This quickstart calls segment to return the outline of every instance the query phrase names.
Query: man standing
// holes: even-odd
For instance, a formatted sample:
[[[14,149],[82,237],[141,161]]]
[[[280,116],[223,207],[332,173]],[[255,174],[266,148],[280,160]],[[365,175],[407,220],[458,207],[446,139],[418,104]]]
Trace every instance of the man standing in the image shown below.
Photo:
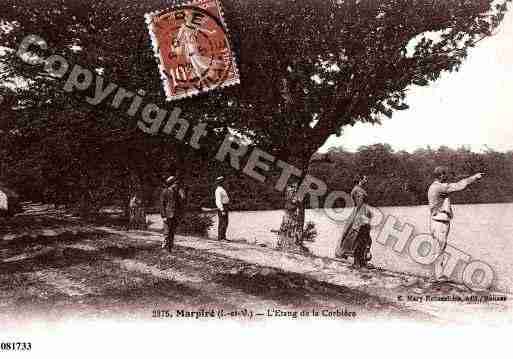
[[[447,244],[447,240],[450,229],[450,223],[453,217],[453,213],[449,196],[453,192],[461,191],[474,182],[482,178],[483,174],[479,173],[455,183],[447,183],[449,170],[446,166],[440,166],[435,168],[434,173],[435,180],[430,186],[428,190],[428,199],[430,211],[430,233],[439,242],[439,259],[435,262],[434,273],[436,280],[445,280],[449,279],[443,273],[445,262],[444,254]]]
[[[174,176],[170,176],[166,181],[167,186],[162,192],[160,200],[160,205],[161,215],[165,223],[167,234],[161,248],[166,248],[170,253],[174,245],[174,237],[180,219],[183,213],[185,201],[185,191],[181,186],[178,178]]]
[[[8,197],[6,193],[4,193],[0,188],[0,216],[4,215],[2,214],[7,214],[8,212],[9,207],[8,206]]]
[[[218,212],[218,240],[221,241],[226,240],[226,234],[229,220],[228,217],[229,206],[230,200],[226,190],[225,190],[223,186],[224,182],[224,177],[221,176],[216,179],[217,186],[215,192],[215,201]]]

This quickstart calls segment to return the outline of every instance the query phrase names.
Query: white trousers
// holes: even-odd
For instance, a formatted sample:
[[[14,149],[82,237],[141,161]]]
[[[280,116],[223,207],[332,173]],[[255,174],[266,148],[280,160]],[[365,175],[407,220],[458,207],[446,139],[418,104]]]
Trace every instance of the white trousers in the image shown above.
[[[434,262],[434,273],[436,280],[442,276],[443,272],[446,262],[444,255],[447,245],[448,236],[450,231],[450,221],[436,221],[432,219],[430,221],[430,232],[433,237],[438,241],[439,247],[439,255],[438,259]]]

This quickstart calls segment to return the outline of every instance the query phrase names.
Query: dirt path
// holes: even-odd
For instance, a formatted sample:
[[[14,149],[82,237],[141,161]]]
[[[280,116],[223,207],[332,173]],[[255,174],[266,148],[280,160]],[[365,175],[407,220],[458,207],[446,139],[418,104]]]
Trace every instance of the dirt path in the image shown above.
[[[468,322],[474,320],[477,310],[492,322],[511,320],[510,299],[506,302],[472,303],[430,301],[421,303],[407,298],[448,295],[465,297],[471,294],[464,288],[428,288],[423,280],[409,275],[378,270],[355,271],[345,263],[327,259],[284,253],[248,244],[219,242],[202,238],[178,236],[176,249],[170,254],[160,249],[161,235],[153,232],[127,232],[108,227],[86,226],[73,222],[67,226],[38,218],[37,227],[3,233],[0,243],[0,323],[22,323],[39,318],[52,321],[73,318],[130,318],[163,320],[155,317],[156,313],[174,313],[174,318],[180,311],[223,310],[226,316],[245,319],[250,315],[263,318],[292,315],[297,310],[318,311],[321,318],[343,320],[382,319],[397,318],[441,322]]]

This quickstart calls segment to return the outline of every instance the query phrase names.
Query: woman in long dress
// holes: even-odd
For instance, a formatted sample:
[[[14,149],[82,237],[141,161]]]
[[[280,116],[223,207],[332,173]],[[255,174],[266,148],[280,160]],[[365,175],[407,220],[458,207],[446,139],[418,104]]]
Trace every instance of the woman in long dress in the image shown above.
[[[354,259],[354,267],[358,268],[367,266],[367,262],[371,259],[370,249],[371,245],[370,228],[370,223],[372,214],[366,203],[367,193],[364,187],[367,182],[366,175],[357,180],[357,183],[351,191],[351,198],[353,199],[355,206],[344,228],[344,230],[335,252],[335,257],[345,259],[351,255]]]
[[[184,55],[187,60],[192,66],[192,68],[197,78],[202,79],[210,66],[211,58],[201,55],[199,48],[198,32],[202,30],[191,25],[191,15],[186,15],[186,23],[183,24],[179,30],[176,37],[175,44],[181,47],[180,53]]]

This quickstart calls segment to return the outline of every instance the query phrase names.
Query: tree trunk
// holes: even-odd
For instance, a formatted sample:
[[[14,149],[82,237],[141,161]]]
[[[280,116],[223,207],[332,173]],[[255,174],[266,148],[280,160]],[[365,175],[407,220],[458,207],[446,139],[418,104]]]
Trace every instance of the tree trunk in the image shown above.
[[[89,180],[86,173],[82,173],[79,184],[79,191],[78,196],[79,196],[77,212],[80,217],[89,217],[93,214],[94,210],[93,199],[91,195],[90,188]]]
[[[128,216],[128,229],[135,230],[146,230],[147,228],[146,213],[142,193],[141,183],[139,177],[134,173],[130,173],[129,193]]]
[[[285,211],[279,231],[279,237],[277,246],[280,250],[299,252],[308,252],[309,250],[304,245],[305,231],[305,212],[306,206],[304,198],[300,201],[297,198],[297,193],[301,184],[306,177],[310,164],[312,158],[315,153],[326,140],[332,132],[330,126],[322,127],[312,129],[312,132],[308,134],[308,140],[300,138],[294,138],[287,142],[299,144],[296,148],[289,146],[283,149],[284,159],[290,159],[291,153],[297,160],[298,168],[302,168],[301,178],[299,180],[298,185],[293,188],[289,187],[285,192]],[[293,101],[290,97],[290,92],[286,79],[282,86],[283,90],[282,95],[293,117],[294,113],[292,109]]]
[[[285,202],[283,219],[278,233],[279,237],[278,239],[277,248],[284,251],[304,253],[310,251],[304,245],[303,237],[305,220],[305,201],[297,199],[297,193],[302,182],[306,175],[308,164],[303,166],[304,169],[301,177],[298,183],[294,185],[290,185],[285,191]]]
[[[304,201],[298,201],[294,199],[297,189],[294,189],[286,193],[286,198],[285,211],[280,228],[278,233],[279,237],[278,239],[277,248],[284,251],[305,253],[309,250],[303,245],[303,235],[305,211]]]

